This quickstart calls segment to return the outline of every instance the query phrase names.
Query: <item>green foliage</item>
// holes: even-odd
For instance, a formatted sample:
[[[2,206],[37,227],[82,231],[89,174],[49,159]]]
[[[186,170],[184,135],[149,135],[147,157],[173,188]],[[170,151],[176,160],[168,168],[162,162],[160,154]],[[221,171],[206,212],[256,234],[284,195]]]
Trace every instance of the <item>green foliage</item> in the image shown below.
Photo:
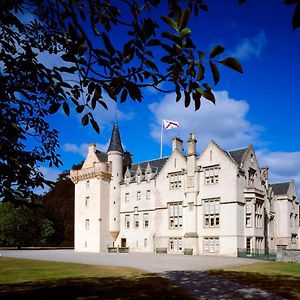
[[[0,246],[5,246],[16,247],[20,248],[26,246],[37,246],[42,244],[46,242],[54,233],[53,223],[46,219],[42,219],[38,216],[33,208],[27,207],[24,205],[20,205],[16,207],[11,203],[2,203],[0,206]]]
[[[0,244],[3,246],[13,246],[19,248],[23,246],[30,246],[34,244],[36,238],[35,233],[32,222],[32,214],[28,209],[23,206],[15,207],[10,203],[0,204]]]
[[[42,244],[43,244],[48,241],[48,239],[52,237],[54,234],[55,233],[54,226],[53,222],[49,221],[48,219],[44,219],[41,224],[40,227],[40,240]]]

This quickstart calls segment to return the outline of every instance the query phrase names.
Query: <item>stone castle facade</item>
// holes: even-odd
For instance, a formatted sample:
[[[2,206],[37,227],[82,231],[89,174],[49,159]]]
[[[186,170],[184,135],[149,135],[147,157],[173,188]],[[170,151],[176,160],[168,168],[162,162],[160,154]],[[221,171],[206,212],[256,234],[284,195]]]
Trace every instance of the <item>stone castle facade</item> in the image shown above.
[[[244,148],[226,152],[213,141],[209,142],[199,156],[196,155],[196,138],[194,134],[190,134],[187,144],[187,153],[183,153],[183,141],[175,136],[173,140],[171,156],[133,164],[129,153],[123,151],[118,124],[115,122],[109,147],[106,153],[98,151],[94,144],[90,144],[87,156],[80,170],[71,170],[71,178],[75,185],[75,251],[105,252],[109,246],[129,247],[129,251],[144,252],[162,251],[169,253],[214,254],[236,256],[239,248],[247,251],[274,251],[278,245],[285,245],[289,248],[299,248],[299,204],[294,181],[274,184],[269,183],[268,168],[260,168],[252,145]]]

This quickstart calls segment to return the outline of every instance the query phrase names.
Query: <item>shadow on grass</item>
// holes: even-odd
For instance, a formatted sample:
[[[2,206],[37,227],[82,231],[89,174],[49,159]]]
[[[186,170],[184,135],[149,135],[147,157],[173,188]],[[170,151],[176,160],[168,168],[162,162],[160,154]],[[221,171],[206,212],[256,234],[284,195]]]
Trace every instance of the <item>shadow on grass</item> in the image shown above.
[[[144,276],[145,277],[128,278],[74,278],[33,282],[28,282],[16,284],[10,284],[0,285],[0,298],[3,299],[86,299],[159,299],[190,299],[194,299],[183,289],[163,278],[155,276]]]
[[[300,299],[300,278],[298,277],[287,276],[279,275],[270,275],[248,272],[237,272],[217,270],[213,270],[211,271],[207,271],[206,273],[220,278],[229,280],[236,283],[247,285],[251,287],[260,289],[285,298],[288,299]]]

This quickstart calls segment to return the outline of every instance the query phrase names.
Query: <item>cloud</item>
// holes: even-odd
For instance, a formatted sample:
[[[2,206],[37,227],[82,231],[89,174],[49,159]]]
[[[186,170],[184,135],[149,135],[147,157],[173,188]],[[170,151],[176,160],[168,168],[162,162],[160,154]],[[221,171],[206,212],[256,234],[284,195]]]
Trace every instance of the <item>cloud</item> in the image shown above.
[[[244,146],[257,141],[262,128],[258,125],[252,124],[246,119],[246,115],[249,109],[249,104],[244,100],[237,100],[230,98],[227,91],[214,92],[216,99],[216,106],[204,99],[201,106],[200,110],[195,112],[192,106],[184,108],[182,102],[176,103],[174,93],[169,94],[164,97],[160,103],[150,104],[149,109],[153,114],[155,122],[151,126],[151,135],[156,141],[160,141],[161,124],[163,118],[180,122],[180,128],[169,130],[164,132],[164,143],[171,144],[171,138],[177,135],[184,139],[188,139],[188,133],[195,132],[198,139],[198,149],[203,149],[209,140],[214,140],[226,149],[231,149]]]
[[[266,149],[261,149],[256,152],[260,165],[269,167],[270,179],[270,183],[285,182],[289,181],[294,179],[298,190],[298,194],[300,197],[300,152],[273,152]]]
[[[255,57],[257,58],[261,56],[262,49],[264,48],[267,43],[266,35],[265,35],[264,31],[261,31],[260,33],[255,36],[251,39],[247,38],[243,39],[235,48],[232,54],[234,57],[240,60],[247,60],[254,56]]]
[[[84,143],[78,145],[71,143],[64,143],[62,147],[65,152],[69,152],[71,153],[78,154],[85,158],[87,154],[88,150],[88,145],[90,144]],[[96,146],[97,150],[99,150],[105,152],[106,152],[109,145],[109,141],[105,144],[101,144],[97,143]]]

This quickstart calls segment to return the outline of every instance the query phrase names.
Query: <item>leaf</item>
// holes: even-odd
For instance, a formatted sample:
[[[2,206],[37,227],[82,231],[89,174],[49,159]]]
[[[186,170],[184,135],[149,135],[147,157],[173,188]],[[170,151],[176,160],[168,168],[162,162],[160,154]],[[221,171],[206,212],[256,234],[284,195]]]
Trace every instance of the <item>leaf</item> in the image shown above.
[[[193,93],[192,96],[195,103],[195,111],[199,110],[199,109],[201,105],[201,101],[200,98],[201,100],[201,95],[200,93],[196,91],[196,92]]]
[[[221,46],[219,45],[217,45],[211,50],[210,55],[210,59],[213,58],[218,55],[224,52],[225,49]]]
[[[88,114],[85,114],[82,118],[82,120],[81,121],[83,126],[84,126],[88,125],[89,121],[89,117]]]
[[[95,87],[95,83],[92,81],[91,81],[88,86],[88,93],[91,94],[94,92]]]
[[[161,16],[161,19],[167,24],[171,27],[177,32],[179,31],[178,28],[178,26],[176,22],[171,18],[167,16]]]
[[[115,54],[115,50],[110,41],[108,36],[104,33],[102,33],[102,38],[105,46],[111,57],[112,56]]]
[[[181,16],[179,23],[179,30],[181,30],[187,26],[190,16],[190,9],[188,8],[184,10]]]
[[[84,109],[85,106],[83,105],[79,105],[76,107],[76,110],[78,113],[82,113]]]
[[[295,9],[292,23],[293,29],[294,30],[296,30],[299,26],[300,28],[300,3],[298,0],[298,4],[297,4]]]
[[[76,40],[77,38],[77,34],[76,30],[70,22],[68,26],[68,31],[72,40]]]
[[[61,105],[60,103],[52,103],[49,108],[49,113],[52,114],[56,113],[59,109]]]
[[[100,133],[100,129],[98,124],[97,123],[94,119],[90,119],[91,123],[92,126],[95,131],[99,134]]]
[[[210,66],[212,73],[215,84],[216,86],[217,84],[218,83],[220,78],[220,74],[216,64],[211,62],[210,61]]]
[[[180,85],[176,82],[175,81],[176,89],[175,88],[176,96],[176,102],[178,102],[181,98]]]
[[[152,39],[147,42],[147,46],[160,46],[161,44],[160,40],[156,39]]]
[[[104,101],[100,100],[99,99],[99,103],[107,110],[108,110],[108,106],[107,105]]]
[[[178,44],[181,44],[181,41],[179,37],[170,33],[171,32],[162,32],[161,36],[165,38],[167,38],[172,41]]]
[[[190,105],[191,97],[190,99],[190,94],[186,91],[184,91],[185,97],[185,107],[188,107]]]
[[[204,66],[200,63],[198,69],[197,81],[201,81],[204,77],[205,70]]]
[[[124,88],[122,92],[120,102],[123,103],[125,102],[127,98],[128,92],[126,88]]]
[[[84,55],[85,51],[86,53],[87,47],[85,44],[82,44],[77,47],[77,52],[80,56]]]
[[[70,111],[69,104],[66,102],[64,102],[63,105],[63,109],[66,115],[69,116],[70,115]]]
[[[191,31],[192,30],[187,27],[183,29],[180,31],[180,38],[182,39],[188,35],[190,35]]]
[[[221,61],[218,62],[238,72],[243,73],[243,70],[241,64],[233,57],[229,57]]]
[[[208,7],[205,3],[201,3],[200,6],[201,9],[205,11],[208,11]]]

